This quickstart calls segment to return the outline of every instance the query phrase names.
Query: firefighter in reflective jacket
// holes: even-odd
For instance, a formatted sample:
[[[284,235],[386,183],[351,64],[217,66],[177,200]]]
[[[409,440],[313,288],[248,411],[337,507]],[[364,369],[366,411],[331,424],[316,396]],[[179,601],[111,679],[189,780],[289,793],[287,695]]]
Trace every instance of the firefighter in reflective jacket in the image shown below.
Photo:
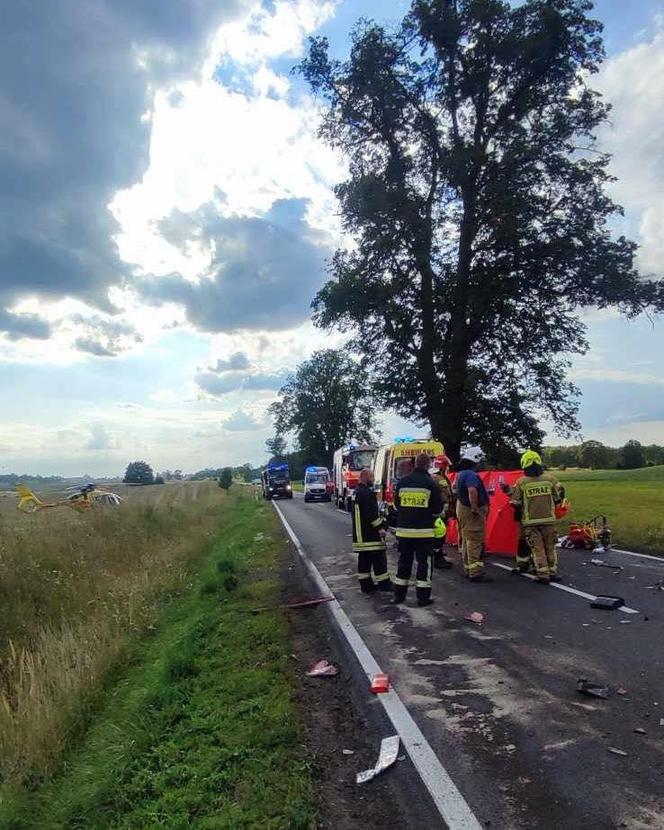
[[[412,570],[413,560],[417,561],[416,576],[416,593],[418,605],[425,606],[432,604],[431,594],[432,584],[432,557],[436,537],[445,533],[445,527],[441,516],[443,505],[439,486],[429,474],[430,459],[425,453],[417,456],[414,471],[398,481],[395,491],[394,502],[397,513],[397,523],[396,532],[399,554],[397,574],[394,580],[395,588],[394,603],[401,603],[405,600]]]
[[[557,571],[557,553],[556,506],[562,503],[564,496],[564,491],[557,478],[543,469],[541,455],[528,449],[521,457],[521,464],[524,474],[510,489],[510,500],[520,518],[523,536],[529,548],[534,563],[537,583],[547,584],[552,581],[560,581]]]
[[[358,578],[362,593],[370,593],[376,590],[391,591],[394,587],[387,570],[387,564],[384,520],[380,517],[376,496],[373,487],[374,477],[372,471],[366,468],[360,472],[359,481],[354,493],[352,503],[352,527],[353,551],[358,554]]]
[[[451,462],[447,456],[443,454],[435,457],[432,472],[433,480],[439,485],[443,507],[442,517],[444,521],[451,517],[455,516],[454,496],[451,482],[448,475]],[[437,569],[451,569],[452,565],[445,557],[444,547],[446,535],[444,531],[434,543],[433,566]]]

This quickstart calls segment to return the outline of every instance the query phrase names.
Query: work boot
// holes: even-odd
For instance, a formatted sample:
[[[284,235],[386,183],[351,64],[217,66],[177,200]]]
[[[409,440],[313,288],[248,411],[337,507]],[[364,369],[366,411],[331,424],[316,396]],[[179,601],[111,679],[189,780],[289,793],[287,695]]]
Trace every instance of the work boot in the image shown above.
[[[452,564],[446,560],[445,553],[441,550],[435,550],[433,558],[433,564],[434,568],[439,569],[452,569]]]
[[[549,585],[551,580],[549,576],[536,576],[534,580],[535,583],[545,585]]]
[[[427,607],[433,604],[435,600],[433,598],[429,597],[430,598],[426,598],[418,599],[417,604],[420,607]]]
[[[378,581],[376,585],[377,589],[384,592],[393,591],[395,587],[393,583],[390,578]]]
[[[407,590],[405,587],[399,586],[395,586],[393,604],[400,604],[405,602]]]
[[[556,574],[551,574],[549,577],[550,582],[553,582],[558,583],[562,582],[562,577]]]
[[[370,579],[364,579],[360,580],[360,584],[361,592],[367,594],[372,593],[378,590],[378,586]]]
[[[485,574],[481,574],[474,577],[469,577],[469,581],[472,583],[488,583],[493,582],[493,578]]]

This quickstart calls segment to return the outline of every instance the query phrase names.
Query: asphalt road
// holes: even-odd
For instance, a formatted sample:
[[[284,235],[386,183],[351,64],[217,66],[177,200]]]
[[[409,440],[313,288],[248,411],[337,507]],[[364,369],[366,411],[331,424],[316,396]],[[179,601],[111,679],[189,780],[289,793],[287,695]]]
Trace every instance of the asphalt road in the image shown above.
[[[584,597],[537,584],[496,566],[511,560],[489,559],[492,583],[471,585],[462,576],[455,551],[449,554],[454,570],[434,572],[434,607],[418,609],[412,587],[406,606],[392,606],[385,594],[361,595],[356,581],[350,534],[350,517],[327,504],[305,504],[297,493],[295,500],[278,502],[297,536],[384,670],[449,774],[481,822],[487,827],[504,829],[577,830],[664,828],[664,592],[652,586],[664,577],[664,562],[612,552],[601,558],[624,567],[619,573],[590,564],[591,555],[578,551],[562,551],[560,571],[566,585],[592,595],[604,593],[622,596],[635,613],[594,610]],[[575,690],[579,677],[612,687],[609,700],[584,697]],[[486,618],[481,627],[463,619],[471,611],[481,611]],[[388,555],[392,572],[396,565],[396,550],[393,542]],[[628,755],[611,754],[610,747]]]

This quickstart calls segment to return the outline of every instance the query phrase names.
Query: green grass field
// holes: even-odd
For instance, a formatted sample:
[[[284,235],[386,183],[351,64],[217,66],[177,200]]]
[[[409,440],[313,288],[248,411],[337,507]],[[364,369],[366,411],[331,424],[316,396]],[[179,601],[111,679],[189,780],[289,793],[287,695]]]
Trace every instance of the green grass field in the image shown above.
[[[613,539],[616,546],[622,546],[640,551],[664,553],[664,465],[636,470],[567,470],[556,473],[564,483],[572,506],[569,516],[570,520],[589,519],[598,514],[605,514],[613,531]]]
[[[202,559],[195,560],[185,583],[163,595],[161,609],[146,632],[139,633],[123,647],[122,660],[111,667],[93,696],[80,695],[77,723],[73,722],[48,773],[3,783],[0,758],[0,830],[99,830],[106,828],[140,830],[157,827],[230,829],[261,827],[276,830],[302,830],[315,826],[310,774],[303,751],[294,704],[288,627],[284,612],[277,609],[281,601],[280,560],[282,545],[274,512],[238,487],[226,495],[210,488],[208,495],[216,497],[217,528],[210,535]],[[178,518],[181,528],[200,521],[200,513],[185,500]],[[258,532],[267,532],[261,545],[254,544]],[[278,610],[252,613],[258,607]]]

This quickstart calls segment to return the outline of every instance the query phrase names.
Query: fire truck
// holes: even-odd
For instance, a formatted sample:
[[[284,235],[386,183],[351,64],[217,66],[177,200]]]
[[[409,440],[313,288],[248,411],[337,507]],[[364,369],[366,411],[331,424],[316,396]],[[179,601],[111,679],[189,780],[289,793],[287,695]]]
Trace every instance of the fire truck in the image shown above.
[[[366,467],[372,469],[377,448],[367,444],[360,445],[350,444],[336,450],[333,457],[333,475],[334,491],[333,496],[336,506],[340,509],[350,511],[352,496],[357,485],[360,471]]]
[[[395,484],[397,480],[403,476],[402,468],[404,459],[413,459],[422,452],[430,457],[432,466],[435,457],[444,454],[444,448],[441,442],[433,440],[412,438],[407,438],[397,439],[394,443],[379,447],[375,455],[373,466],[377,498],[383,514],[392,528],[396,522],[396,515],[393,502]]]

